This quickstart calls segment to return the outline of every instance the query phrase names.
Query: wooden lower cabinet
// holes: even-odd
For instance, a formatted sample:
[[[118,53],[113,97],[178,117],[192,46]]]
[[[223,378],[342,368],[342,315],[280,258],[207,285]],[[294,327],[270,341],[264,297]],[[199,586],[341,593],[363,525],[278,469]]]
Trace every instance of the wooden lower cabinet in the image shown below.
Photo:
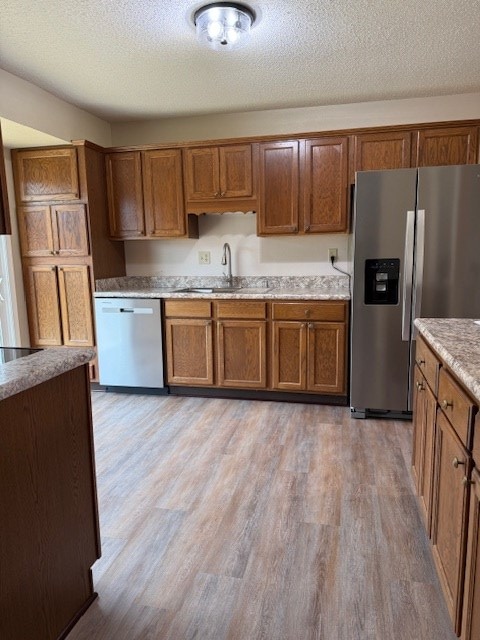
[[[412,466],[416,488],[422,513],[427,531],[430,535],[431,529],[431,519],[434,452],[436,407],[436,399],[417,365],[415,366],[414,379],[414,411],[415,415],[413,447]]]
[[[93,346],[94,342],[92,316],[92,309],[89,268],[87,265],[34,265],[26,266],[26,286],[27,306],[29,317],[31,347],[62,346]]]
[[[167,379],[168,384],[192,386],[212,386],[214,382],[213,347],[213,324],[211,319],[200,319],[176,318],[166,320]]]
[[[220,388],[265,390],[338,395],[346,395],[346,320],[347,302],[277,302],[237,300],[186,300],[167,300],[165,304],[166,327],[167,385],[214,386]],[[311,322],[297,320],[307,316]]]
[[[438,409],[436,427],[435,482],[434,489],[432,523],[432,546],[435,563],[455,632],[460,633],[464,576],[468,510],[468,488],[462,479],[470,474],[471,459],[442,412]]]
[[[466,561],[465,583],[461,640],[478,640],[480,637],[480,474],[476,468],[472,474],[470,503],[467,556]]]
[[[220,387],[265,389],[267,385],[266,329],[266,322],[261,320],[223,320],[216,323],[217,341],[217,382]]]

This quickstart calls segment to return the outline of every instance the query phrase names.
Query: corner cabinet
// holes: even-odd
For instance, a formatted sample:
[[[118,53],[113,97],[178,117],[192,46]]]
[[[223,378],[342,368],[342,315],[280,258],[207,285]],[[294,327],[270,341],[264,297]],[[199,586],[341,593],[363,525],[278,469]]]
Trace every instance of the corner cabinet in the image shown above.
[[[185,200],[188,213],[220,213],[228,211],[251,211],[256,209],[256,186],[254,168],[254,153],[251,144],[232,144],[219,146],[195,147],[183,149],[183,159],[185,182]]]
[[[107,189],[111,238],[119,239],[134,239],[180,237],[198,237],[198,221],[192,217],[187,217],[184,206],[181,149],[159,149],[155,150],[109,153],[106,158]]]
[[[348,137],[322,137],[311,139],[259,143],[259,201],[257,215],[257,233],[261,236],[272,235],[344,232],[348,231],[348,196],[349,192],[348,171]]]

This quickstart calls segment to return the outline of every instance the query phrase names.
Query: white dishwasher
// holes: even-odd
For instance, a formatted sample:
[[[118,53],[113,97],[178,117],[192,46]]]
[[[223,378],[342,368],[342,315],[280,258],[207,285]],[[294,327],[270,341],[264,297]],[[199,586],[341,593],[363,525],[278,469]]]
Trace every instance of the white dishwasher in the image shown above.
[[[96,297],[95,308],[99,373],[99,383],[106,386],[159,389],[164,388],[161,303],[159,299]]]

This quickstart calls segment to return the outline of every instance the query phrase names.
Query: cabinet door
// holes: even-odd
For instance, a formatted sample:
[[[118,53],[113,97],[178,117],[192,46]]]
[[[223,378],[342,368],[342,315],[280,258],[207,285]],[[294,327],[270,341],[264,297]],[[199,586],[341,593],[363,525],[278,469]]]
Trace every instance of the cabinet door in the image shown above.
[[[308,323],[308,331],[307,390],[324,394],[341,394],[346,392],[345,369],[345,349],[346,328],[344,323],[319,323]]]
[[[67,346],[93,346],[92,302],[89,275],[89,267],[85,265],[78,266],[64,266],[58,267],[58,277],[60,301],[63,335],[63,344]]]
[[[421,167],[426,166],[435,166],[469,164],[475,163],[477,150],[477,131],[476,127],[450,127],[452,128],[430,129],[418,131],[416,137],[416,149],[415,166]]]
[[[110,229],[111,238],[136,238],[145,236],[145,230],[142,187],[141,158],[140,152],[123,152],[106,155],[106,171]]]
[[[465,583],[464,600],[462,620],[462,629],[461,640],[478,640],[480,637],[480,473],[475,469],[472,474],[472,486],[470,500],[469,527],[468,532],[468,545],[467,549]]]
[[[52,205],[51,209],[52,227],[56,255],[65,256],[85,256],[89,254],[88,228],[86,206],[82,204],[66,205]]]
[[[426,382],[419,368],[415,365],[414,378],[414,402],[413,446],[412,465],[417,493],[419,500],[427,531],[431,535],[431,518],[432,496],[434,465],[435,420],[436,416],[436,402],[435,397]]]
[[[37,206],[19,207],[17,212],[21,251],[23,256],[29,257],[48,256],[55,255],[56,248],[54,242],[50,207],[45,205]]]
[[[62,345],[61,321],[56,266],[26,266],[26,276],[25,280],[26,288],[27,306],[29,318],[30,336],[32,347],[57,346]]]
[[[167,371],[167,384],[180,385],[203,386],[213,384],[213,363],[212,320],[206,319],[167,319],[166,325]]]
[[[217,147],[207,147],[203,148],[188,148],[184,150],[185,181],[186,197],[187,201],[202,201],[214,199],[220,196],[219,169],[219,156]]]
[[[272,341],[272,385],[274,389],[294,391],[306,391],[307,324],[303,322],[290,322],[274,321],[272,324],[273,328]]]
[[[468,489],[463,482],[463,477],[469,475],[471,461],[445,416],[438,409],[437,418],[435,456],[435,473],[433,499],[432,532],[433,555],[449,612],[457,635],[460,633],[461,611],[465,562],[465,551],[467,528]]]
[[[348,159],[348,140],[345,136],[341,138],[325,138],[305,141],[305,152],[303,167],[303,231],[310,233],[321,233],[347,231]]]
[[[293,234],[298,232],[299,200],[299,145],[297,140],[291,141],[260,143],[259,148],[259,185],[257,219],[257,235],[272,235]]]
[[[145,205],[146,232],[148,236],[159,237],[169,237],[184,236],[186,232],[186,220],[183,197],[181,149],[157,150],[143,152],[143,177]]]
[[[397,132],[385,132],[379,133],[361,134],[353,136],[353,174],[351,177],[351,182],[355,182],[355,171],[385,170],[410,167],[411,145],[411,131],[399,131]]]
[[[29,150],[20,150],[12,153],[16,179],[16,191],[17,203],[80,199],[77,159],[76,148],[64,148]]]
[[[261,389],[266,387],[266,325],[265,321],[224,320],[217,323],[217,342],[218,376],[217,385],[224,387],[249,388]]]
[[[252,152],[251,145],[235,145],[219,147],[220,198],[240,198],[249,197],[253,195],[252,164]]]

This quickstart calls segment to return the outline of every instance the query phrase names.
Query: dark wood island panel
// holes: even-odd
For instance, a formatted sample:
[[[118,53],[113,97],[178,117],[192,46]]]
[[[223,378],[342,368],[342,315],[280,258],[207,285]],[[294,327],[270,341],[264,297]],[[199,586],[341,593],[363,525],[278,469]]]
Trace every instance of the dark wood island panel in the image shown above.
[[[91,575],[91,566],[100,556],[100,546],[93,449],[93,437],[87,365],[82,365],[26,390],[6,398],[0,402],[0,563],[0,638],[7,640],[51,640],[65,637],[78,618],[95,598]]]

